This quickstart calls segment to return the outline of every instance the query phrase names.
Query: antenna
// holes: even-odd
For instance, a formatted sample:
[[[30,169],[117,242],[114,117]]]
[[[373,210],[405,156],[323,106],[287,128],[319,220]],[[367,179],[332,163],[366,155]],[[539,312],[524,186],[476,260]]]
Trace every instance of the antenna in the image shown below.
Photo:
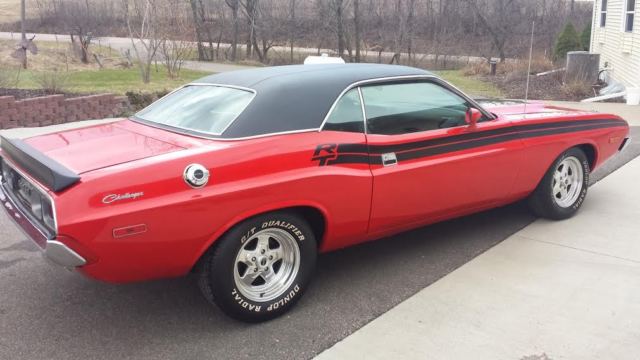
[[[530,45],[530,49],[528,66],[526,83],[525,96],[524,112],[524,116],[526,119],[527,111],[526,113],[529,94],[530,78],[532,59],[533,45],[534,41],[535,21],[532,22],[532,27]]]

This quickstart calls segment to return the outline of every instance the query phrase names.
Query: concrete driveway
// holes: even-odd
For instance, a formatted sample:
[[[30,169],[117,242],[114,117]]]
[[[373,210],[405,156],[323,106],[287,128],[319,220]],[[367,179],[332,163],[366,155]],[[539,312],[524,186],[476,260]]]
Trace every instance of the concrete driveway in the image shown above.
[[[218,309],[207,304],[200,294],[194,280],[189,278],[116,286],[91,281],[77,274],[54,267],[43,261],[36,247],[17,230],[4,215],[0,216],[0,359],[50,359],[105,358],[148,359],[169,358],[194,359],[211,358],[292,359],[311,358],[338,342],[394,307],[517,232],[535,220],[521,203],[510,206],[423,228],[373,243],[325,255],[320,258],[316,280],[309,291],[295,309],[286,316],[264,324],[248,325],[229,320]],[[620,166],[640,153],[640,143],[635,141],[626,154],[609,163],[610,170]],[[633,128],[633,137],[640,140],[640,128]],[[26,135],[30,130],[13,130],[14,135]],[[602,177],[606,172],[599,172],[594,178]]]

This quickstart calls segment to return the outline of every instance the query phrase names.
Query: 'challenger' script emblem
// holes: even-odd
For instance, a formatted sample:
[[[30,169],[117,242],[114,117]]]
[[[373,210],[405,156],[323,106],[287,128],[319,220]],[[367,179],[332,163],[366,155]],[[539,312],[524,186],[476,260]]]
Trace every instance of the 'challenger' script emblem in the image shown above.
[[[105,204],[109,204],[118,201],[125,200],[129,199],[134,200],[145,195],[144,194],[143,192],[139,192],[131,193],[128,192],[124,194],[111,194],[106,196],[101,200]]]

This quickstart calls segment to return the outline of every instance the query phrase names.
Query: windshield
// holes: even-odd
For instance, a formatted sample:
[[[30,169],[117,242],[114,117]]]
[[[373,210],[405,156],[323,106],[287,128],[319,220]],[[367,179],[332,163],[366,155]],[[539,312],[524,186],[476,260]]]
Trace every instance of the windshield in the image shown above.
[[[184,87],[155,102],[135,115],[134,117],[147,121],[178,128],[214,135],[220,135],[247,106],[255,94],[249,91],[213,85],[209,86],[193,85]]]

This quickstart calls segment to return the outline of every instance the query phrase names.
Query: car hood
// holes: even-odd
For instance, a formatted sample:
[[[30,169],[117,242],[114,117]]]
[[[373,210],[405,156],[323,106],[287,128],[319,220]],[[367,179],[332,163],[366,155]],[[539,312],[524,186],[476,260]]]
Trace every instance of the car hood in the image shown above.
[[[511,100],[481,99],[475,100],[484,108],[491,112],[509,120],[522,120],[526,114],[528,119],[536,118],[555,117],[574,115],[590,114],[594,112],[585,112],[585,111],[546,105],[543,101],[537,101]]]
[[[30,145],[78,174],[107,167],[189,148],[200,144],[197,139],[139,124],[129,120],[122,120],[116,122],[33,137],[24,141]]]

